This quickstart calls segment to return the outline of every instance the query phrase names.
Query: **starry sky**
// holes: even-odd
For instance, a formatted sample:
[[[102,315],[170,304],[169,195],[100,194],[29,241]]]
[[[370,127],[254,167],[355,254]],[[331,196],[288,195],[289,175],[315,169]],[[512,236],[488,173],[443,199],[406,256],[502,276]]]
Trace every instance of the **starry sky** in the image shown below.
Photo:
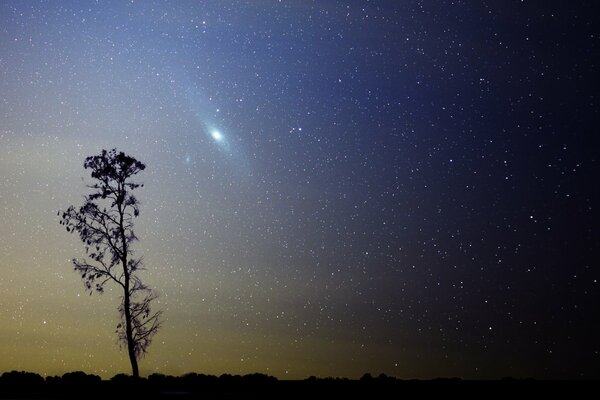
[[[120,351],[116,336],[118,290],[89,297],[69,260],[84,254],[81,242],[58,224],[57,210],[82,203],[90,173],[83,169],[83,158],[116,147],[148,165],[137,178],[146,185],[136,193],[141,203],[135,250],[146,262],[145,281],[159,291],[165,322],[140,366],[142,374],[200,372],[212,374],[261,372],[289,380],[313,375],[359,377],[366,372],[409,378],[458,377],[478,379],[508,376],[546,378],[600,378],[598,187],[598,64],[600,25],[591,2],[537,1],[341,1],[333,0],[79,1],[0,1],[0,372],[16,369],[51,375],[80,369],[107,378],[130,369],[125,351]]]

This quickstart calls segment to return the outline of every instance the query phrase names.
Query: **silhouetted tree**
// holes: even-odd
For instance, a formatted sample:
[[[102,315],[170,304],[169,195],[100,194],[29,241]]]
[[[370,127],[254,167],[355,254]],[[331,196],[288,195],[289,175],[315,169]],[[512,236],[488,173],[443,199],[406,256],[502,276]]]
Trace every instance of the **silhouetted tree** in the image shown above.
[[[0,387],[27,387],[31,389],[40,387],[44,382],[44,378],[38,374],[30,372],[22,371],[13,371],[8,372],[4,372],[0,377]]]
[[[145,165],[125,153],[114,150],[103,150],[100,155],[86,157],[83,168],[91,170],[91,177],[95,180],[88,186],[93,192],[86,196],[84,205],[79,208],[72,206],[62,213],[60,224],[65,225],[68,232],[77,232],[84,245],[87,257],[83,260],[73,259],[74,269],[80,274],[88,291],[102,293],[107,282],[113,282],[123,289],[123,295],[119,309],[121,320],[116,331],[121,342],[127,346],[133,377],[139,378],[138,359],[146,353],[153,337],[159,328],[161,311],[151,312],[151,303],[158,297],[155,292],[142,283],[137,274],[142,268],[142,258],[133,258],[132,243],[137,239],[133,230],[133,221],[139,214],[139,202],[131,192],[142,185],[131,181],[132,176],[145,169]]]

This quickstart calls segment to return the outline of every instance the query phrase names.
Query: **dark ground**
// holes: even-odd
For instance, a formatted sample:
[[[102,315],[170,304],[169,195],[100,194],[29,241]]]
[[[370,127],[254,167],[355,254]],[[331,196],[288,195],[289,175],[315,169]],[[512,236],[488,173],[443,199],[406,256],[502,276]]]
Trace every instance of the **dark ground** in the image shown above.
[[[302,381],[282,381],[260,374],[241,376],[223,375],[219,377],[196,374],[174,377],[155,374],[136,381],[125,375],[118,375],[105,382],[97,376],[78,372],[67,373],[61,377],[44,378],[34,373],[14,372],[2,374],[0,378],[0,399],[33,399],[94,398],[187,399],[288,399],[333,398],[337,399],[354,398],[366,399],[409,398],[427,396],[503,398],[514,396],[551,396],[586,397],[597,391],[600,381],[539,381],[531,379],[505,379],[494,381],[466,381],[458,379],[410,380],[401,380],[384,376],[373,378],[367,375],[359,380],[325,378],[325,379],[310,378]]]

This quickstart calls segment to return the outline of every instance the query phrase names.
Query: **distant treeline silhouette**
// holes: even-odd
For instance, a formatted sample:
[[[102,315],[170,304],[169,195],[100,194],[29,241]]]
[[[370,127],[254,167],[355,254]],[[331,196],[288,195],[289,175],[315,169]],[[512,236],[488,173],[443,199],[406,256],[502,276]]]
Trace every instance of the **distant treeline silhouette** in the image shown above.
[[[423,380],[402,380],[382,374],[374,377],[367,373],[357,380],[345,378],[319,378],[312,376],[303,380],[279,380],[274,377],[259,373],[244,375],[236,375],[224,374],[219,376],[191,373],[180,376],[172,376],[155,373],[145,378],[137,378],[124,374],[117,374],[109,380],[102,380],[99,376],[78,371],[66,373],[61,376],[49,376],[45,378],[36,373],[13,371],[3,373],[0,377],[0,399],[15,398],[84,398],[130,397],[150,399],[159,398],[226,398],[261,399],[281,398],[292,399],[305,399],[309,397],[342,398],[370,398],[406,396],[412,394],[419,396],[442,394],[446,396],[450,394],[517,394],[535,393],[535,395],[568,393],[573,396],[579,390],[588,390],[598,382],[572,381],[556,382],[506,378],[494,381],[466,381],[459,378]]]

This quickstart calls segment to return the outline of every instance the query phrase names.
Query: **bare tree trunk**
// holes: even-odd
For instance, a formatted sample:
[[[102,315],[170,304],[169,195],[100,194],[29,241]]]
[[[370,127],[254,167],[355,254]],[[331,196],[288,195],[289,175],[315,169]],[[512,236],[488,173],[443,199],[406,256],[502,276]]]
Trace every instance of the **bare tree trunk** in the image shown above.
[[[132,374],[134,378],[139,378],[139,371],[137,359],[135,352],[135,344],[133,338],[131,320],[130,304],[129,281],[129,277],[127,273],[126,276],[124,292],[124,305],[125,323],[127,342],[128,352],[132,368]]]
[[[119,185],[119,201],[117,205],[119,216],[119,226],[122,244],[122,262],[124,277],[124,308],[125,324],[128,353],[132,368],[132,374],[133,378],[139,378],[139,371],[136,354],[135,353],[135,345],[132,328],[132,320],[130,306],[130,275],[127,269],[127,244],[123,222],[124,220],[124,210],[122,207],[122,202],[125,198],[124,187],[121,182]]]

